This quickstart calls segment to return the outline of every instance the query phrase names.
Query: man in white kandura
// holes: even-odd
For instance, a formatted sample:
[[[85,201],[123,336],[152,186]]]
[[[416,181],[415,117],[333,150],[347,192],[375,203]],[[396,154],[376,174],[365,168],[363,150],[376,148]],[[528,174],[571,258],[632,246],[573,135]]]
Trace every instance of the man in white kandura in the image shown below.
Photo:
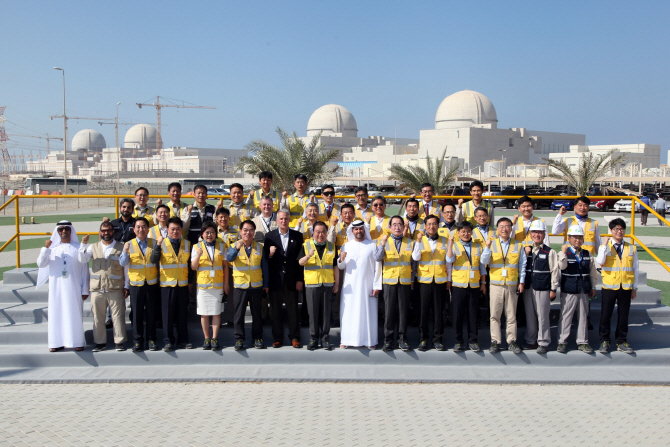
[[[77,351],[83,351],[85,344],[83,321],[83,301],[87,299],[89,294],[89,276],[88,263],[79,263],[78,258],[79,239],[70,222],[66,221],[61,221],[57,224],[50,240],[47,240],[38,257],[37,264],[40,269],[36,285],[38,289],[49,280],[48,309],[48,344],[50,352],[60,351],[67,347],[73,347]]]
[[[382,287],[381,274],[381,263],[375,261],[375,255],[376,245],[371,239],[368,227],[359,219],[355,219],[347,230],[348,241],[342,247],[338,261],[338,269],[346,271],[341,290],[340,324],[341,328],[341,347],[345,349],[349,346],[375,349],[378,342],[377,312],[378,306],[377,297]]]

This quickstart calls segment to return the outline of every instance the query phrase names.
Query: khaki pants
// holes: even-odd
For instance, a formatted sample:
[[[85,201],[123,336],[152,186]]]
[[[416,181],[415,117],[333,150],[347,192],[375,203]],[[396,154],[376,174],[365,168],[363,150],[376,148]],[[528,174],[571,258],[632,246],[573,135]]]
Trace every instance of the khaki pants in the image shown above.
[[[110,307],[113,325],[114,337],[114,344],[123,344],[127,339],[125,317],[125,301],[122,290],[116,290],[107,292],[95,291],[91,291],[91,307],[93,315],[93,336],[95,344],[106,344],[107,340],[105,323],[106,319],[107,308]]]
[[[577,345],[584,344],[588,344],[588,327],[587,318],[589,310],[589,299],[588,295],[583,293],[579,294],[571,294],[561,293],[560,299],[561,309],[561,313],[558,324],[558,340],[559,344],[565,344],[570,334],[574,312],[578,312],[578,324],[576,338]]]
[[[516,310],[518,297],[517,292],[518,286],[496,285],[490,285],[490,323],[491,339],[501,345],[501,326],[500,319],[504,308],[506,317],[506,339],[507,343],[516,342],[517,332]]]

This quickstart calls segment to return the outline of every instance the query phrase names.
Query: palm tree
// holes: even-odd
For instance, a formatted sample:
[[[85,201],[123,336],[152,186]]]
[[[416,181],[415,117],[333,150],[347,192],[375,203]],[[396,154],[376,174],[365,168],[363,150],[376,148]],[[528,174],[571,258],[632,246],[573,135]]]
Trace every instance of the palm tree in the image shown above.
[[[417,166],[411,166],[405,167],[398,165],[394,165],[389,169],[392,174],[388,179],[400,181],[401,183],[400,187],[413,192],[419,195],[422,183],[432,183],[435,194],[442,194],[446,192],[448,186],[454,179],[459,169],[459,164],[452,166],[443,176],[442,173],[446,151],[446,147],[441,156],[434,160],[428,155],[426,161],[427,169]]]
[[[303,174],[307,176],[307,187],[315,183],[319,184],[329,179],[337,168],[328,167],[328,163],[338,157],[340,153],[338,149],[324,149],[324,144],[319,144],[320,134],[313,136],[308,145],[294,132],[290,135],[278,127],[276,131],[280,138],[282,143],[281,147],[273,145],[263,140],[254,140],[245,146],[249,155],[241,158],[234,169],[243,170],[249,174],[256,175],[263,171],[273,172],[273,188],[280,191],[292,191],[294,178],[296,174]]]
[[[612,168],[624,162],[625,158],[625,154],[612,155],[618,150],[615,148],[602,155],[596,155],[589,153],[581,157],[577,168],[572,168],[563,160],[545,159],[549,168],[558,171],[560,175],[548,174],[543,175],[538,179],[541,181],[546,178],[558,178],[565,179],[569,186],[574,187],[578,196],[586,195],[594,182],[601,176]]]

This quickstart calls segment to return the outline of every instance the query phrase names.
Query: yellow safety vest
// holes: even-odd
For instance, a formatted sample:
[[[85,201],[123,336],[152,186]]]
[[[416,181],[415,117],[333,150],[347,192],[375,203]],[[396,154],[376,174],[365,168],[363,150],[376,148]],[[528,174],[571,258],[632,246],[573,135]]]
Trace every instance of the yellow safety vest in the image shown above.
[[[149,229],[149,233],[148,238],[156,240],[163,235],[161,233],[160,230],[160,225],[157,224]]]
[[[446,283],[447,279],[446,259],[447,243],[447,239],[443,237],[438,237],[436,248],[434,252],[432,251],[427,236],[422,239],[423,244],[421,252],[421,260],[418,262],[417,275],[419,282],[428,284],[434,281],[438,284]]]
[[[323,222],[330,226],[330,220],[333,216],[337,216],[339,218],[340,213],[339,212],[339,206],[333,202],[332,206],[330,219],[326,212],[326,204],[323,202],[319,202],[319,216],[318,220]]]
[[[181,218],[182,211],[188,206],[184,203],[180,201],[177,212],[179,213],[177,214],[176,215],[173,206],[174,205],[171,201],[167,203],[167,205],[170,210],[170,218],[174,217],[178,217]]]
[[[224,243],[225,247],[224,248],[226,252],[230,246],[236,243],[239,238],[239,232],[230,229],[224,234],[220,227],[217,227],[217,238],[221,239]]]
[[[488,231],[484,239],[481,233],[479,228],[475,225],[473,228],[473,233],[472,237],[473,243],[477,243],[485,246],[487,238],[493,239],[497,238],[497,231],[492,228],[490,224],[488,227]]]
[[[205,242],[201,240],[198,244],[203,252],[199,259],[199,265],[197,271],[197,287],[200,289],[222,289],[224,285],[224,276],[223,263],[226,254],[225,245],[221,239],[217,238],[214,243],[214,259],[210,258]]]
[[[315,254],[307,262],[304,267],[304,275],[305,287],[334,286],[334,281],[333,264],[335,257],[335,245],[327,241],[323,254],[323,258],[320,258],[313,240],[309,240],[302,245],[306,255],[311,249],[315,249]]]
[[[262,198],[268,195],[272,197],[273,201],[273,212],[277,212],[279,208],[280,202],[282,195],[277,191],[271,190],[269,194],[265,194],[262,190],[262,188],[257,189],[259,190],[254,191],[253,196],[253,204],[256,209],[260,212],[261,210],[260,206],[260,202]]]
[[[290,220],[289,224],[290,228],[294,228],[296,225],[300,217],[302,217],[304,210],[306,206],[309,201],[309,196],[306,194],[302,197],[297,196],[297,192],[288,197],[289,206]]]
[[[583,228],[584,232],[584,242],[581,248],[587,250],[592,255],[596,255],[595,236],[598,225],[597,221],[587,217]],[[564,224],[565,228],[563,233],[564,241],[568,240],[567,232],[570,226],[579,224],[579,220],[574,216],[572,217],[564,219]]]
[[[372,216],[370,223],[370,233],[372,240],[378,240],[382,235],[387,234],[390,238],[391,233],[390,226],[390,217],[385,216],[382,221],[381,229],[382,230],[378,231],[376,223],[376,216]]]
[[[364,216],[361,211],[358,207],[358,205],[355,205],[355,214],[356,218],[358,218],[364,221],[366,220],[368,214],[370,214],[374,215],[374,214],[369,205],[365,212]]]
[[[416,240],[416,238],[419,232],[424,233],[425,230],[424,221],[423,219],[419,218],[416,222],[415,228],[413,232],[411,230],[411,226],[409,227],[409,231],[410,237],[414,240]]]
[[[453,230],[449,230],[446,226],[444,227],[440,227],[438,230],[438,234],[443,237],[447,238],[447,239],[452,236],[456,237],[457,230],[457,226],[455,224],[452,229]]]
[[[385,246],[385,255],[383,265],[382,279],[384,284],[396,284],[400,281],[400,284],[411,285],[412,268],[411,264],[412,258],[413,240],[406,237],[402,237],[400,252],[397,251],[395,241],[389,236]]]
[[[517,228],[514,237],[515,240],[521,242],[523,247],[528,246],[533,246],[534,244],[531,238],[530,230],[526,231],[523,219],[521,216],[517,221]],[[531,223],[537,220],[544,221],[534,216],[531,218]]]
[[[473,242],[471,245],[471,253],[469,257],[461,241],[458,240],[454,242],[453,251],[455,258],[452,268],[452,286],[463,288],[479,288],[480,276],[480,260],[482,252],[482,246]]]
[[[151,206],[147,205],[147,209],[144,215],[140,215],[140,212],[137,205],[136,205],[133,212],[132,217],[136,218],[140,217],[144,217],[148,222],[148,226],[150,227],[154,226],[154,222],[153,217],[155,213],[155,209]]]
[[[232,264],[233,272],[233,279],[234,287],[239,289],[258,288],[263,286],[263,280],[261,264],[263,248],[263,244],[258,242],[252,242],[251,249],[251,258],[247,257],[246,251],[244,245],[240,249],[237,256]]]
[[[147,245],[146,252],[143,254],[139,246],[138,240],[135,238],[130,241],[129,257],[130,261],[128,267],[129,283],[134,286],[143,286],[144,284],[153,285],[157,284],[158,280],[158,267],[150,262],[151,255],[157,245],[156,239],[147,238]]]
[[[301,225],[299,230],[303,235],[303,241],[306,241],[314,239],[313,238],[312,230],[310,229],[309,222],[307,221],[303,221]]]
[[[427,216],[425,212],[425,207],[424,209],[423,201],[420,201],[419,210],[419,217],[424,220]],[[438,213],[438,207],[434,205],[429,208],[429,215],[434,215],[438,217],[440,217]],[[435,204],[435,200],[431,203]]]
[[[234,206],[232,202],[229,205],[229,210],[230,212],[228,228],[232,231],[236,231],[239,230],[239,227],[242,222],[252,217],[252,212],[248,208],[247,204],[238,205]]]
[[[610,240],[608,245],[605,263],[602,266],[602,287],[607,289],[616,290],[621,289],[628,290],[632,289],[635,279],[634,268],[633,268],[636,251],[636,247],[624,241],[624,245],[621,258],[620,260],[616,250]]]
[[[491,262],[489,266],[490,284],[495,285],[518,285],[519,281],[518,261],[522,249],[522,245],[510,237],[508,250],[506,256],[502,249],[500,239],[496,238],[491,246]],[[506,276],[503,276],[503,270],[506,270]]]
[[[471,200],[466,202],[462,205],[463,209],[464,220],[470,222],[474,227],[478,226],[474,216],[474,212],[477,207],[482,207],[486,209],[488,213],[489,217],[489,225],[491,224],[490,217],[492,206],[490,202],[486,200],[482,200],[482,202],[479,206],[475,206],[473,201]]]
[[[169,239],[165,238],[161,245],[160,270],[160,287],[174,287],[178,286],[182,287],[188,285],[188,263],[190,256],[190,242],[182,237],[180,245],[179,254],[176,254]]]
[[[347,242],[348,242],[348,238],[346,229],[348,225],[345,225],[343,221],[342,223],[341,221],[337,223],[336,230],[336,246],[338,250]]]

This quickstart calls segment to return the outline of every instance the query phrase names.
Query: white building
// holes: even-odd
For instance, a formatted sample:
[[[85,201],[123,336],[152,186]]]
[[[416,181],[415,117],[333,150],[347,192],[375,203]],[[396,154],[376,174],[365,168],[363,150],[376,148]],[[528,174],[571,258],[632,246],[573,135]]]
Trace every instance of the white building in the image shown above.
[[[660,145],[648,144],[622,144],[618,145],[573,145],[569,146],[569,152],[554,153],[550,153],[548,159],[563,160],[569,166],[575,167],[578,166],[580,159],[587,154],[592,153],[597,156],[603,156],[613,149],[615,149],[614,156],[621,154],[625,155],[625,160],[618,168],[622,168],[629,164],[638,165],[642,165],[642,169],[651,168],[658,168],[660,165],[660,153],[661,149]]]
[[[67,152],[67,167],[68,173],[75,175],[79,173],[80,168],[96,164],[101,158],[103,150],[106,146],[106,142],[104,138],[98,131],[90,129],[85,129],[76,133],[73,138],[70,147]],[[39,173],[55,175],[62,175],[64,168],[64,160],[63,151],[52,151],[44,158],[35,160],[31,160],[26,162],[27,171],[33,173]]]

